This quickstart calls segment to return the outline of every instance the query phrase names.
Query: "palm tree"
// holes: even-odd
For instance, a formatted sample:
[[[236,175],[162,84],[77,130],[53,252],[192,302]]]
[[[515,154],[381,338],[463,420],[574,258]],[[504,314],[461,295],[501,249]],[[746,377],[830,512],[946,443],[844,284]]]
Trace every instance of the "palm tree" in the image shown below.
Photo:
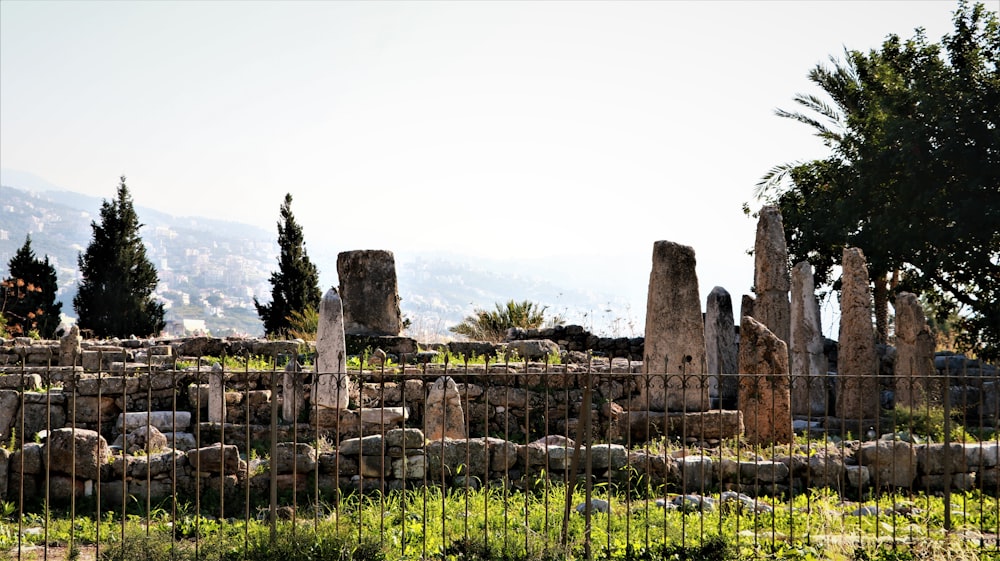
[[[529,329],[539,327],[545,323],[545,312],[548,306],[540,306],[536,303],[528,301],[517,302],[510,300],[505,304],[495,303],[495,310],[491,311],[476,309],[472,315],[468,316],[459,324],[449,328],[450,331],[477,341],[502,342],[509,328],[518,328]],[[561,323],[562,319],[554,318],[555,323]]]

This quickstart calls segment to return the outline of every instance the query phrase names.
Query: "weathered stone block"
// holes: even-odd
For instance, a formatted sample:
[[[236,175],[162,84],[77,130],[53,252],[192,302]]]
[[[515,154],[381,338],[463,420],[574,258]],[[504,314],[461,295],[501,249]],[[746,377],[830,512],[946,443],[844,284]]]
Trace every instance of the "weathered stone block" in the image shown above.
[[[82,429],[61,428],[54,430],[49,434],[44,446],[43,454],[51,471],[74,475],[78,479],[100,479],[100,468],[106,463],[110,453],[107,443],[103,437],[95,431]]]
[[[881,440],[862,444],[857,453],[859,464],[868,466],[874,473],[875,480],[873,485],[906,488],[911,486],[917,475],[918,462],[916,449],[909,442]]]

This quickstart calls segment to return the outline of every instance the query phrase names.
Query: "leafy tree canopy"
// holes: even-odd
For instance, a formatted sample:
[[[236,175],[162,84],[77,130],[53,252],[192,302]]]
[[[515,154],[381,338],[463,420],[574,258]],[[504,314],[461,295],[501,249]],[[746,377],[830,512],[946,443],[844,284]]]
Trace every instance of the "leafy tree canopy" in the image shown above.
[[[104,200],[100,212],[100,223],[92,222],[93,237],[85,252],[77,258],[82,277],[74,303],[80,329],[90,329],[96,337],[119,337],[155,335],[165,326],[163,305],[152,297],[158,283],[157,271],[146,255],[146,250],[139,233],[140,225],[123,175],[113,201]]]
[[[297,223],[291,210],[292,196],[287,193],[280,209],[280,219],[278,223],[279,270],[272,273],[269,281],[272,286],[271,302],[263,305],[254,297],[255,306],[264,325],[266,336],[287,335],[293,326],[300,331],[303,319],[318,310],[322,296],[319,286],[319,277],[317,268],[310,260],[306,251],[302,228]]]
[[[922,294],[943,318],[957,311],[960,318],[958,345],[985,358],[1000,357],[1000,200],[1000,23],[995,12],[961,1],[953,17],[954,31],[937,43],[930,43],[920,28],[909,41],[890,34],[880,48],[866,53],[848,49],[843,61],[832,59],[832,67],[817,65],[808,76],[833,102],[819,96],[798,94],[794,100],[804,111],[776,111],[779,115],[811,126],[830,149],[827,159],[778,165],[765,175],[757,187],[757,198],[778,206],[782,213],[791,263],[807,260],[815,267],[817,284],[839,289],[836,273],[844,246],[860,247],[867,257],[874,286],[877,331],[884,340],[887,333],[887,305],[891,290],[908,290]]]
[[[56,302],[58,287],[56,272],[47,255],[44,260],[37,259],[31,246],[30,234],[22,246],[9,261],[9,277],[0,281],[0,311],[6,331],[11,335],[28,335],[34,333],[43,338],[53,338],[60,323],[61,302]]]
[[[541,306],[536,303],[528,301],[518,302],[511,300],[504,304],[496,303],[494,311],[476,309],[472,315],[468,316],[460,323],[450,328],[451,332],[465,336],[472,340],[480,341],[499,342],[503,341],[509,328],[519,328],[530,329],[542,326],[546,322],[545,313],[547,306]],[[555,317],[549,321],[556,324],[562,323],[561,318]]]

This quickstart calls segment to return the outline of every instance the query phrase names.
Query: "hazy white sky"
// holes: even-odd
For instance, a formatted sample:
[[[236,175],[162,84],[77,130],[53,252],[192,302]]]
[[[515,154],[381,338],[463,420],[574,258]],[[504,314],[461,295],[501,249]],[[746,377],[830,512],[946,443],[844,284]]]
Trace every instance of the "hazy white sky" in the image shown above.
[[[109,198],[124,173],[136,203],[179,215],[203,215],[252,223],[273,230],[284,193],[290,192],[308,244],[329,243],[341,250],[372,248],[394,250],[398,259],[416,250],[441,250],[513,260],[580,258],[580,284],[608,278],[625,292],[645,294],[653,241],[666,239],[695,247],[702,294],[721,284],[737,299],[751,287],[754,223],[741,212],[760,176],[777,163],[825,154],[807,127],[773,116],[775,107],[791,108],[794,93],[815,91],[805,76],[812,67],[847,48],[876,48],[889,32],[908,37],[921,25],[933,41],[949,32],[956,1],[607,2],[32,2],[0,1],[0,165],[35,174],[61,187]],[[322,271],[335,274],[335,263],[318,263]]]

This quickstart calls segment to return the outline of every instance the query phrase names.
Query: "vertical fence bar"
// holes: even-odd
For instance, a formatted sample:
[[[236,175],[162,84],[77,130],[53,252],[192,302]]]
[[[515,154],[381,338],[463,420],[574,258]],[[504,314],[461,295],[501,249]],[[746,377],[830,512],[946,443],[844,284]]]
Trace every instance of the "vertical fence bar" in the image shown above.
[[[268,473],[269,483],[268,518],[270,543],[274,543],[277,538],[277,476],[275,466],[277,455],[277,433],[278,417],[277,396],[278,392],[277,375],[277,360],[271,364],[270,385],[272,396],[270,407],[270,432]],[[312,396],[315,402],[315,391]],[[288,399],[287,395],[283,398]]]

